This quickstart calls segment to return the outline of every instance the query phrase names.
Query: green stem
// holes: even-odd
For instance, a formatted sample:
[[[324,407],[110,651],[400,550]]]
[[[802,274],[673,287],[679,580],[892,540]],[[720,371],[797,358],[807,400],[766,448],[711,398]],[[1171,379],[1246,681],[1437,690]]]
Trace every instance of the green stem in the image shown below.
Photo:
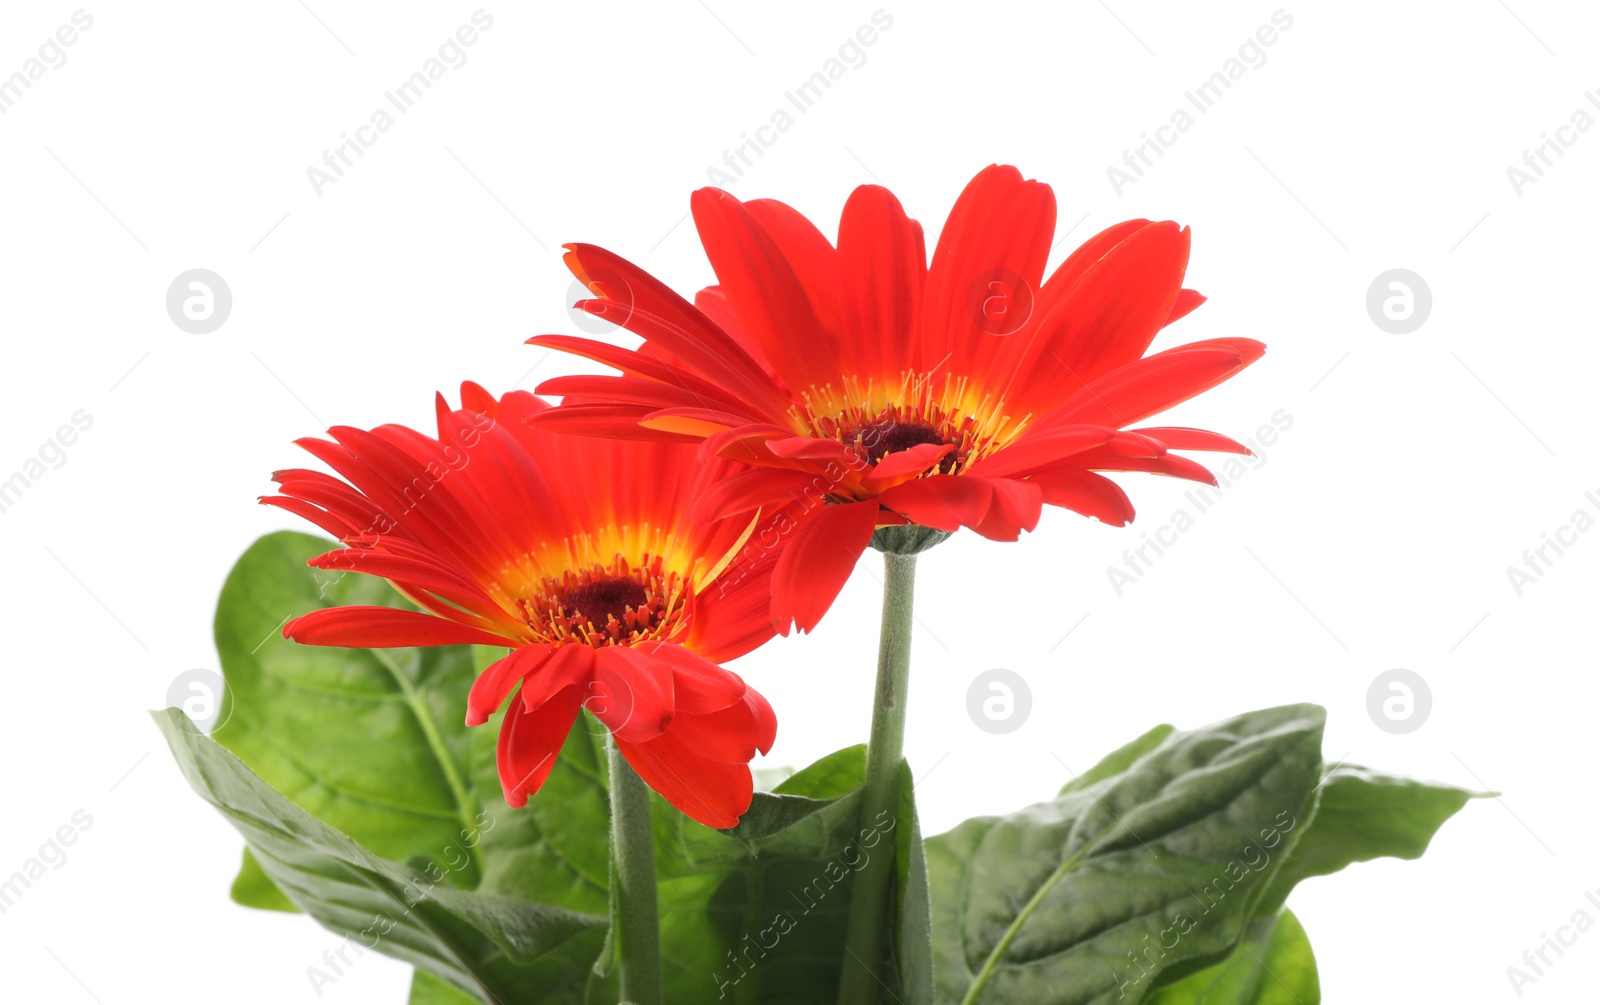
[[[608,736],[607,743],[610,778],[612,878],[612,928],[620,961],[621,999],[631,1005],[663,1005],[659,920],[649,788],[617,749],[615,741]]]
[[[900,826],[905,822],[898,821],[909,672],[916,556],[885,552],[885,577],[876,688],[861,814],[862,827],[875,827],[885,813]],[[887,982],[879,971],[885,956],[885,943],[892,916],[890,909],[891,881],[895,874],[894,841],[889,841],[885,853],[874,855],[855,876],[838,1005],[878,1005]]]

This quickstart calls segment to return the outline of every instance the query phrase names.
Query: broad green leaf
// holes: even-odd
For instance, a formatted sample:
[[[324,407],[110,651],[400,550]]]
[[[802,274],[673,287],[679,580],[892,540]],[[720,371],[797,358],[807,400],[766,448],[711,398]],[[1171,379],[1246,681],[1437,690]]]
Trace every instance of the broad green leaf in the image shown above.
[[[1458,788],[1388,775],[1360,767],[1345,765],[1329,771],[1321,787],[1317,813],[1276,876],[1262,902],[1262,910],[1270,913],[1282,905],[1292,888],[1303,879],[1334,873],[1353,863],[1387,856],[1414,861],[1422,855],[1439,828],[1477,794]]]
[[[434,976],[427,971],[418,969],[413,971],[413,979],[407,1005],[474,1005],[478,1002],[477,998],[462,993],[446,982]]]
[[[505,805],[495,762],[495,745],[503,712],[473,731],[483,735],[475,746],[470,778],[485,802],[493,805],[496,826],[483,835],[485,869],[479,891],[540,901],[594,914],[607,915],[609,900],[609,806],[603,738],[605,728],[586,711],[577,720],[548,779],[522,810]]]
[[[720,832],[700,826],[658,799],[654,800],[667,1001],[672,1002],[804,1003],[833,1001],[837,994],[853,876],[873,855],[896,854],[897,847],[912,844],[911,833],[901,836],[902,824],[859,820],[860,789],[865,767],[864,747],[851,747],[831,755],[791,776],[772,793],[756,793],[751,809],[736,828]],[[884,974],[886,983],[903,1002],[927,1001],[906,992],[917,983],[903,972],[908,961],[900,959]],[[916,821],[908,792],[904,801],[913,834]],[[903,889],[899,900],[915,904],[917,892]],[[592,1002],[602,1002],[607,985],[590,993]]]
[[[463,646],[374,650],[303,646],[281,638],[283,621],[320,607],[360,604],[410,607],[390,586],[374,577],[309,569],[306,560],[336,547],[334,541],[283,531],[261,538],[241,557],[224,585],[216,616],[216,639],[234,710],[214,735],[260,777],[328,824],[384,858],[405,863],[421,856],[443,867],[454,887],[528,899],[597,915],[606,912],[606,803],[604,781],[591,745],[575,730],[544,788],[524,811],[505,805],[494,764],[500,716],[472,730],[464,726],[466,697],[477,672],[505,650]],[[234,885],[235,898],[251,907],[274,907],[273,899],[247,861]]]
[[[169,709],[153,714],[190,785],[239,830],[265,874],[305,912],[364,951],[376,951],[427,970],[480,1002],[578,1005],[584,983],[605,936],[606,919],[522,900],[466,892],[449,885],[444,867],[417,870],[385,860],[317,818],[254,775],[238,758],[210,739],[194,733],[179,710]]]
[[[1319,773],[1324,711],[1302,704],[1254,712],[1194,731],[1169,733],[1156,746],[1087,786],[1004,817],[973,819],[926,843],[932,891],[936,998],[937,1002],[992,1005],[1037,1001],[1061,1005],[1112,1003],[1221,960],[1242,940],[1259,898],[1311,815]]]
[[[773,790],[776,794],[790,794],[822,799],[843,796],[861,785],[866,773],[867,749],[866,744],[858,744],[834,752],[793,774]]]
[[[247,847],[244,851],[242,864],[230,890],[231,899],[242,905],[263,910],[272,910],[290,913],[298,913],[298,909],[271,881]]]
[[[1304,929],[1292,913],[1285,911],[1259,919],[1252,924],[1249,935],[1226,960],[1162,989],[1145,1000],[1146,1005],[1319,1005],[1322,999],[1314,955]]]
[[[1141,736],[1108,755],[1087,771],[1066,783],[1057,794],[1064,795],[1087,788],[1097,783],[1127,770],[1140,758],[1158,747],[1175,729],[1171,724],[1163,724],[1153,728]]]
[[[319,608],[355,604],[409,607],[386,583],[370,576],[309,569],[305,561],[338,545],[306,534],[280,532],[258,539],[239,560],[223,585],[215,620],[216,641],[234,712],[213,736],[279,791],[292,795],[306,810],[385,858],[403,862],[419,854],[438,860],[480,827],[479,813],[497,807],[474,791],[466,776],[472,741],[464,725],[466,695],[476,674],[469,648],[461,647],[375,650],[304,646],[283,639],[280,630],[288,619]],[[482,854],[474,847],[467,867],[453,873],[452,884],[472,889],[483,869]]]

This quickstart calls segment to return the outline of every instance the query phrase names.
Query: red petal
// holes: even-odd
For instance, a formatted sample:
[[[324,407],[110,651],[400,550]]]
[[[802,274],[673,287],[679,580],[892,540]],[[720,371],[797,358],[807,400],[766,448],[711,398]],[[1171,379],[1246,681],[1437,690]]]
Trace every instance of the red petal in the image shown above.
[[[753,689],[746,688],[729,706],[705,715],[686,715],[675,719],[666,731],[703,757],[723,763],[747,764],[757,753],[769,750],[775,738],[776,718],[767,700]]]
[[[923,474],[938,463],[955,448],[953,444],[930,444],[918,445],[886,456],[876,464],[869,475],[862,480],[862,488],[870,492],[877,492]]]
[[[733,515],[792,503],[806,498],[808,491],[816,489],[812,482],[820,481],[825,488],[828,481],[810,472],[766,469],[754,469],[734,474],[720,480],[704,495],[693,502],[691,513],[696,521],[709,522]]]
[[[617,439],[677,442],[699,442],[702,437],[650,429],[640,425],[641,421],[655,410],[651,406],[624,404],[606,404],[583,402],[563,405],[541,413],[531,421],[539,429],[571,434]]]
[[[1031,470],[1106,443],[1116,435],[1116,429],[1094,425],[1060,425],[1053,427],[1036,427],[1030,429],[1017,441],[972,465],[966,473],[982,477],[1001,477]]]
[[[1134,219],[1114,224],[1090,238],[1072,252],[1050,276],[1046,285],[1060,294],[1066,294],[1087,272],[1113,249],[1129,237],[1150,225],[1151,221],[1144,219]]]
[[[1180,290],[1169,315],[1163,326],[1168,326],[1186,316],[1205,302],[1208,299],[1197,291],[1185,288]]]
[[[674,366],[664,362],[658,353],[631,350],[584,338],[558,335],[543,335],[528,339],[527,344],[538,345],[580,356],[622,371],[625,375],[643,378],[686,389],[709,400],[717,400],[719,404],[731,407],[736,404],[743,404],[737,396],[681,366]]]
[[[862,552],[867,548],[877,524],[879,505],[874,499],[864,502],[826,506],[805,519],[782,552],[772,576],[772,619],[781,634],[787,635],[792,622],[805,632],[814,628],[843,587]]]
[[[329,552],[311,559],[308,563],[311,568],[352,572],[375,576],[393,581],[411,594],[421,590],[434,593],[485,617],[504,616],[504,612],[478,586],[453,569],[436,560],[399,556],[367,548],[352,548]]]
[[[595,651],[592,695],[583,705],[607,726],[620,742],[640,743],[657,737],[673,719],[674,710],[673,668],[669,662],[626,646],[605,646]]]
[[[1251,451],[1242,444],[1222,434],[1188,427],[1147,427],[1131,431],[1159,440],[1168,448],[1222,452],[1250,455]]]
[[[1134,518],[1135,510],[1127,495],[1114,481],[1093,472],[1069,469],[1061,469],[1031,475],[1027,480],[1041,488],[1044,502],[1080,513],[1112,526],[1124,526]]]
[[[772,575],[785,544],[784,537],[793,528],[796,517],[784,510],[765,516],[742,550],[717,578],[694,598],[688,636],[684,644],[709,660],[720,662],[744,655],[772,638],[774,634]]]
[[[844,207],[839,230],[838,271],[840,324],[848,357],[839,361],[842,371],[897,381],[904,371],[921,366],[916,339],[927,271],[921,226],[906,216],[900,203],[888,190],[873,184],[856,188]]]
[[[787,393],[775,386],[765,368],[703,314],[655,278],[632,263],[593,245],[571,244],[565,260],[576,277],[587,282],[597,276],[616,276],[627,287],[627,300],[610,306],[586,305],[586,311],[627,328],[657,344],[692,367],[700,376],[732,393],[771,416],[785,416],[790,403]]]
[[[885,506],[902,514],[913,523],[941,530],[955,531],[962,526],[975,527],[988,511],[994,495],[987,478],[964,475],[935,474],[896,486],[880,495],[879,500]]]
[[[712,404],[737,411],[742,422],[750,422],[750,417],[743,414],[741,403],[731,402],[726,396],[714,393],[709,396],[698,390],[688,388],[676,382],[670,384],[651,378],[623,375],[572,374],[547,379],[538,385],[537,393],[649,406],[654,409],[681,407],[708,407]]]
[[[500,778],[506,802],[513,807],[524,807],[529,796],[537,792],[548,776],[579,712],[582,693],[579,687],[568,687],[533,711],[528,711],[522,701],[513,701],[501,726],[498,742],[497,761]]]
[[[728,828],[736,825],[740,816],[748,809],[753,796],[753,781],[748,765],[715,761],[702,756],[683,740],[667,732],[642,745],[618,740],[618,750],[646,783],[679,810],[703,825],[715,828]]]
[[[793,436],[786,438],[777,438],[766,441],[767,449],[776,456],[790,460],[824,461],[846,466],[855,466],[858,462],[855,456],[844,444],[837,440],[802,436]]]
[[[1039,420],[1039,425],[1045,427],[1069,423],[1106,423],[1121,427],[1131,425],[1214,387],[1261,357],[1266,347],[1250,339],[1221,339],[1185,345],[1135,361],[1094,380],[1067,401]]]
[[[382,648],[466,644],[477,644],[505,647],[508,643],[520,645],[520,640],[511,639],[429,614],[376,606],[348,606],[318,610],[294,619],[283,627],[283,636],[301,644],[359,648]]]
[[[549,658],[536,668],[526,680],[521,694],[523,703],[528,711],[534,710],[567,687],[586,684],[595,667],[594,648],[584,643],[570,642],[554,649]],[[593,692],[585,686],[582,692],[586,698]]]
[[[739,200],[717,188],[702,188],[693,194],[690,207],[706,254],[729,301],[763,354],[790,387],[820,386],[838,378],[838,373],[827,371],[836,354],[835,334],[822,327],[804,286],[774,240]]]
[[[737,675],[678,644],[661,642],[639,646],[639,651],[668,665],[672,672],[675,718],[683,716],[703,716],[726,709],[742,699],[748,689],[744,681]]]
[[[980,314],[974,310],[975,290],[980,298],[988,276],[1008,272],[1023,283],[1031,300],[1039,292],[1055,220],[1055,199],[1049,187],[1036,181],[1025,181],[1014,167],[994,165],[982,170],[961,193],[937,240],[928,277],[922,320],[922,368],[931,369],[949,354],[970,362],[978,345],[993,353],[1007,341],[979,327]]]
[[[1204,466],[1186,457],[1176,454],[1167,454],[1157,458],[1110,458],[1101,459],[1083,458],[1085,467],[1101,470],[1156,473],[1216,486],[1217,482],[1213,473]],[[1077,463],[1079,459],[1074,459],[1073,464]]]
[[[285,496],[264,496],[257,499],[260,503],[285,510],[309,521],[335,538],[344,539],[351,534],[357,532],[358,528],[337,516],[301,499]]]
[[[1043,498],[1042,487],[1026,481],[1000,478],[989,480],[994,495],[989,510],[974,528],[981,535],[991,540],[1004,541],[1017,541],[1023,531],[1031,532],[1036,527],[1041,514]]]
[[[1142,356],[1173,309],[1187,265],[1190,241],[1189,232],[1170,221],[1150,224],[1116,246],[1081,279],[1073,293],[1064,299],[1055,318],[1056,331],[1039,335],[1067,368],[1085,381]]]
[[[780,201],[769,199],[758,199],[744,203],[744,207],[773,240],[803,286],[820,322],[830,330],[838,330],[838,302],[836,252],[826,237],[800,212]]]
[[[541,644],[515,648],[506,656],[491,664],[480,673],[469,692],[465,723],[468,727],[480,725],[499,709],[505,699],[525,677],[539,667],[550,655],[550,648]]]
[[[1116,245],[1090,267],[1065,296],[1051,298],[1026,349],[1013,365],[1015,375],[1005,394],[1030,409],[1041,408],[1046,400],[1060,400],[1060,387],[1092,382],[1095,378],[1141,357],[1172,312],[1188,260],[1189,233],[1170,221],[1147,225]]]

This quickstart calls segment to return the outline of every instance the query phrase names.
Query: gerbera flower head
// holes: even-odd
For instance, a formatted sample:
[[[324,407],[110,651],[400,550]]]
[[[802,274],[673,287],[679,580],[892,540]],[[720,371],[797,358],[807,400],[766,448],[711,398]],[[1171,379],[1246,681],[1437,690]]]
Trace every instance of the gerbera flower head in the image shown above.
[[[1010,167],[992,166],[977,174],[958,199],[928,260],[921,228],[888,190],[872,184],[855,189],[844,208],[835,243],[789,205],[770,200],[743,202],[714,187],[695,192],[690,203],[699,235],[719,282],[686,302],[638,267],[598,247],[571,244],[565,261],[595,296],[576,306],[645,337],[637,350],[553,334],[529,340],[606,363],[620,375],[555,377],[538,388],[567,398],[537,420],[543,427],[611,437],[653,437],[703,441],[707,453],[757,467],[724,482],[699,504],[697,515],[715,520],[798,499],[809,504],[775,570],[772,614],[782,630],[815,626],[869,542],[887,550],[915,549],[963,526],[996,540],[1013,540],[1036,525],[1045,502],[1122,526],[1135,515],[1127,495],[1100,471],[1145,471],[1215,483],[1207,468],[1171,450],[1249,451],[1227,436],[1183,427],[1128,428],[1217,384],[1262,356],[1262,344],[1238,337],[1197,342],[1145,356],[1160,330],[1195,309],[1205,298],[1183,287],[1190,233],[1173,222],[1126,221],[1094,235],[1046,277],[1056,218],[1053,191]]]
[[[730,461],[705,462],[692,446],[584,439],[532,427],[528,420],[550,407],[529,392],[512,392],[499,399],[467,382],[459,410],[439,398],[436,438],[399,425],[332,428],[330,438],[298,441],[339,476],[312,470],[277,471],[278,495],[262,499],[311,520],[347,546],[311,560],[314,567],[382,576],[422,610],[336,606],[290,620],[282,634],[304,644],[371,648],[465,644],[507,647],[511,652],[482,671],[468,698],[467,724],[480,725],[516,692],[500,728],[497,764],[507,802],[519,807],[540,788],[583,707],[609,728],[621,753],[647,783],[687,815],[712,827],[732,827],[752,801],[751,758],[774,742],[776,720],[766,700],[718,662],[746,653],[772,636],[767,586],[779,549],[743,550],[753,520],[696,521],[688,513],[691,502],[732,472]]]

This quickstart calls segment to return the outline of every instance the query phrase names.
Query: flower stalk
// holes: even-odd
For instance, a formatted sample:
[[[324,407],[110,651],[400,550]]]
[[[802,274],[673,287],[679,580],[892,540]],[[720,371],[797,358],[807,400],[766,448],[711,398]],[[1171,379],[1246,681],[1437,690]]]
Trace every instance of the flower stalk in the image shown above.
[[[905,824],[900,818],[900,785],[909,678],[916,555],[885,551],[884,593],[875,695],[861,814],[863,826],[887,814],[896,821],[896,828]],[[876,854],[855,877],[839,997],[839,1005],[877,1005],[886,982],[879,970],[885,957],[885,942],[893,915],[890,903],[891,881],[897,870],[894,854]]]
[[[612,929],[620,965],[621,999],[631,1005],[664,1005],[654,847],[649,788],[619,751],[614,738],[607,737],[610,784],[612,877],[611,915]]]

